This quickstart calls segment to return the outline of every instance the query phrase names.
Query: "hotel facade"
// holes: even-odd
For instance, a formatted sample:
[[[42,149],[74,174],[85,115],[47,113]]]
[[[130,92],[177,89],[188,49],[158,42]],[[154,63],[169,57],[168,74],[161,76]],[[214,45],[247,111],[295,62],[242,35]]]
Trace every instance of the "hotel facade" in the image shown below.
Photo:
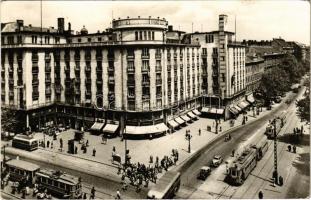
[[[207,34],[203,33],[187,34],[181,31],[174,31],[165,19],[155,18],[131,18],[112,20],[112,27],[103,32],[99,32],[90,34],[84,26],[81,31],[73,34],[70,22],[66,31],[64,18],[58,18],[58,27],[41,28],[29,25],[25,26],[23,20],[10,23],[1,24],[2,35],[1,58],[1,106],[18,110],[26,122],[26,128],[33,130],[52,124],[60,124],[77,129],[96,129],[113,134],[119,135],[123,133],[129,135],[156,135],[181,126],[197,118],[209,97],[218,96],[219,107],[214,109],[221,111],[223,115],[227,116],[231,105],[237,104],[245,90],[245,53],[244,46],[232,42],[233,33],[225,31],[227,15],[219,15],[219,30]],[[207,35],[211,42],[206,42]]]

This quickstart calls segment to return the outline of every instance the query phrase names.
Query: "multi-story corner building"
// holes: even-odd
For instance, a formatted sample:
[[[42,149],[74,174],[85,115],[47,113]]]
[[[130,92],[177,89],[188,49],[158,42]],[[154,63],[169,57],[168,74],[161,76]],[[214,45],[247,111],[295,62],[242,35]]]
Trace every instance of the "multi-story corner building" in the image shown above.
[[[247,55],[246,58],[246,62],[245,66],[246,70],[246,92],[247,94],[251,94],[254,93],[259,86],[261,81],[262,76],[264,72],[265,67],[264,63],[264,59],[259,57],[258,56],[254,54],[255,55]]]
[[[245,98],[246,86],[245,55],[245,46],[239,43],[233,41],[234,32],[227,31],[227,15],[219,15],[219,30],[210,32],[198,33],[200,32],[193,33],[188,36],[191,41],[199,41],[201,46],[202,60],[202,84],[203,106],[202,113],[215,116],[229,118],[232,114],[235,115],[245,109],[247,105]]]
[[[117,132],[122,133],[124,128],[126,134],[153,134],[164,133],[170,127],[174,128],[190,120],[189,117],[193,116],[192,110],[199,115],[196,109],[200,106],[199,99],[201,92],[201,61],[200,46],[198,42],[184,41],[182,32],[168,30],[168,23],[165,19],[155,18],[138,18],[112,20],[112,28],[90,35],[84,26],[79,33],[74,35],[69,22],[67,31],[65,30],[63,17],[58,19],[58,28],[43,28],[23,25],[23,20],[11,23],[2,24],[1,83],[2,91],[1,95],[2,105],[8,107],[17,109],[24,114],[27,126],[33,130],[52,123],[61,124],[75,128],[89,127],[93,124],[98,128],[111,133]],[[231,94],[226,88],[227,79],[221,78],[221,86],[224,94]],[[98,119],[104,119],[107,123],[97,123]],[[246,82],[243,78],[243,88]],[[234,72],[230,72],[231,77]]]

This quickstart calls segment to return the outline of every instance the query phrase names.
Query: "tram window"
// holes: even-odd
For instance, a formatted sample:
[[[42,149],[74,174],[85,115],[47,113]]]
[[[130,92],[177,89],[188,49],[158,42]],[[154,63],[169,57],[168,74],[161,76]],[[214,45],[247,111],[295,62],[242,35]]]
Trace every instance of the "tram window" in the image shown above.
[[[236,171],[234,170],[230,171],[232,172],[232,176],[236,176]]]
[[[42,183],[46,183],[46,178],[45,177],[41,177],[42,181],[41,179]]]
[[[52,185],[52,180],[50,179],[48,179],[48,184],[51,185]]]
[[[52,184],[56,187],[59,187],[59,182],[56,181],[52,181],[55,182]]]
[[[76,186],[72,186],[72,190],[75,191],[76,190]]]
[[[60,187],[60,188],[65,189],[65,184],[63,183],[59,183]]]

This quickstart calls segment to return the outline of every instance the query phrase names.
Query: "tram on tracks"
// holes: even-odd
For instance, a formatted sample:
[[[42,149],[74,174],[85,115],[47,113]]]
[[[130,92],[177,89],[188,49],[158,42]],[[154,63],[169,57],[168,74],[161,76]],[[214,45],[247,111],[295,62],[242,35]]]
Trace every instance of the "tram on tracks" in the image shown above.
[[[274,119],[273,121],[268,124],[266,128],[265,135],[266,135],[268,139],[274,139],[276,132],[276,136],[278,135],[284,125],[285,125],[286,121],[286,111],[282,111],[279,116]]]
[[[263,137],[256,145],[250,145],[250,147],[244,150],[240,156],[232,162],[228,169],[228,173],[226,178],[227,182],[228,182],[233,185],[242,185],[252,171],[256,166],[259,161],[263,158],[268,149],[268,143],[267,138]]]
[[[36,183],[39,187],[47,190],[52,195],[61,199],[78,199],[82,197],[82,190],[81,179],[77,177],[63,172],[42,168],[38,165],[22,160],[15,159],[5,162],[5,168],[9,175],[9,180],[20,182],[24,182],[24,186],[32,186]]]

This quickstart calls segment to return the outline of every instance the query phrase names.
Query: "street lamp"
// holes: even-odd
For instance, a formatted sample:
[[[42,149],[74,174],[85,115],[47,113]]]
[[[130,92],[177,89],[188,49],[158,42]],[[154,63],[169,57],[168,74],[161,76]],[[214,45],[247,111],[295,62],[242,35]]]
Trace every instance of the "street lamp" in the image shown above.
[[[191,143],[190,143],[192,136],[191,134],[187,132],[185,136],[185,139],[188,140],[188,153],[191,153]],[[190,133],[190,130],[189,131]]]

